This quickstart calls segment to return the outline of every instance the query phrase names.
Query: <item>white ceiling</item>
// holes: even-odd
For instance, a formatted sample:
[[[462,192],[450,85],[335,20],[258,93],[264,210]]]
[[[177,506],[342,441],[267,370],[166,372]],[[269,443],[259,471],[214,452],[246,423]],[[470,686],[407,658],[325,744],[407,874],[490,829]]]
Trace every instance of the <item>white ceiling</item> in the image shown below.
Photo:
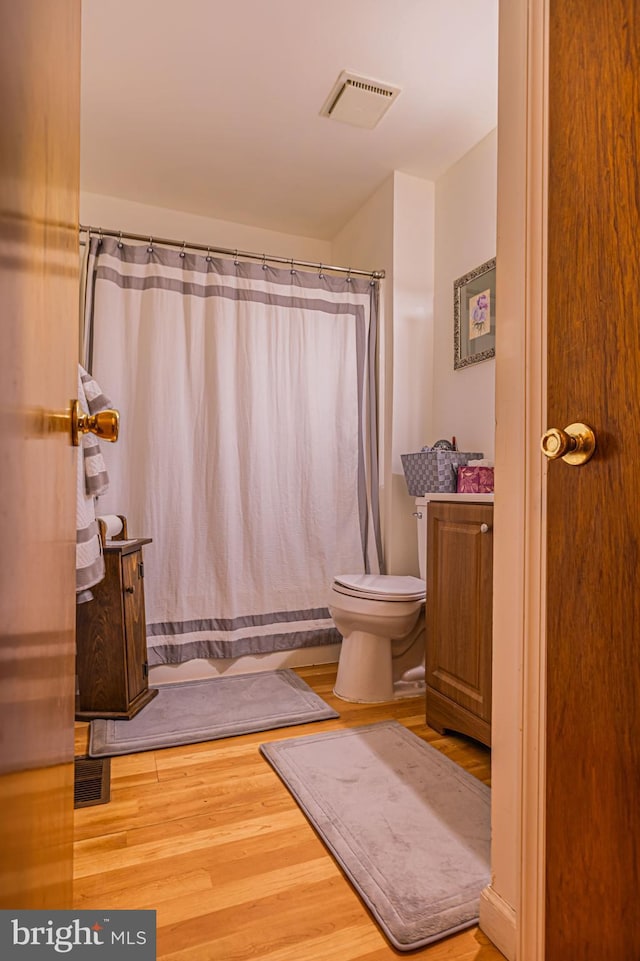
[[[319,239],[331,239],[394,169],[433,181],[497,125],[497,0],[182,0],[83,0],[81,189]],[[341,70],[402,87],[402,93],[373,131],[351,126],[318,115]]]

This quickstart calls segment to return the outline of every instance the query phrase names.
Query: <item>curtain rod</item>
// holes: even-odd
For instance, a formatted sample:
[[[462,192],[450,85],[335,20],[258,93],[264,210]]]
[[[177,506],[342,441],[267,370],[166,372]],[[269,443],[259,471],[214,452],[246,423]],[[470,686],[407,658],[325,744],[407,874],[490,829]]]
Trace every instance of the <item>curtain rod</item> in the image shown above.
[[[220,254],[247,259],[272,262],[324,271],[341,272],[357,276],[365,276],[375,280],[385,278],[385,270],[377,270],[369,271],[360,269],[309,262],[273,255],[242,251],[237,249],[231,249],[173,240],[132,233],[118,230],[99,228],[80,225],[78,231],[98,236],[107,236],[150,243]]]

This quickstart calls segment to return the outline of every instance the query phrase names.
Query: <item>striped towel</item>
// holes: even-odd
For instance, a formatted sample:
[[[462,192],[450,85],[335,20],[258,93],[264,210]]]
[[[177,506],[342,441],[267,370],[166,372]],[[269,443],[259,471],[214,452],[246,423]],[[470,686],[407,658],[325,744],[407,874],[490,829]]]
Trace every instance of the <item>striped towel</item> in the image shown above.
[[[78,603],[93,599],[90,588],[102,580],[105,572],[102,548],[95,511],[95,498],[108,490],[108,476],[97,438],[86,434],[81,437],[80,448],[81,455],[77,460],[76,585],[76,598]],[[78,397],[80,406],[84,413],[93,414],[112,406],[111,402],[91,376],[82,366],[78,365]]]
[[[98,440],[93,434],[84,434],[81,441],[82,445],[86,494],[96,496],[103,494],[107,491],[109,483],[108,476]],[[112,407],[112,402],[108,396],[104,394],[95,380],[83,367],[79,365],[79,375],[83,390],[84,398],[80,397],[80,403],[86,413],[93,414]]]

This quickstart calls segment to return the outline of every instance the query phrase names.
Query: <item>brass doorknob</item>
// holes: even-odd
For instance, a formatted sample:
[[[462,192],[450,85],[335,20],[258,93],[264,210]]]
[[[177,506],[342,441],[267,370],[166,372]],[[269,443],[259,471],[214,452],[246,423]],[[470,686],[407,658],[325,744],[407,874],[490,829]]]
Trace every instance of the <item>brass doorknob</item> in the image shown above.
[[[585,424],[575,423],[567,426],[564,430],[557,428],[551,428],[543,434],[540,444],[542,452],[548,459],[552,460],[561,458],[566,462],[574,466],[581,465],[587,462],[592,456],[596,448],[596,439],[593,430]]]
[[[91,432],[103,440],[110,442],[116,442],[119,434],[119,412],[113,408],[98,412],[94,415],[84,414],[81,410],[77,399],[73,404],[71,425],[72,435],[72,441],[76,447],[79,442],[79,435]]]
[[[70,431],[72,446],[78,446],[81,433],[82,434],[91,432],[105,441],[116,442],[119,434],[119,412],[111,408],[92,415],[86,414],[81,410],[78,399],[70,401],[70,409],[62,413],[48,413],[47,420],[49,431]]]

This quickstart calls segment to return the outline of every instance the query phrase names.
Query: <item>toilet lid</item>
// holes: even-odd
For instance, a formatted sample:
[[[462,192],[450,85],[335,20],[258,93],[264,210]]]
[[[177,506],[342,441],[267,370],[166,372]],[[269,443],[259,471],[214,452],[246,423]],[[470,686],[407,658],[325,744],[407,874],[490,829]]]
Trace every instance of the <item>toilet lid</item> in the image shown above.
[[[426,583],[421,579],[411,576],[384,575],[378,574],[339,574],[334,577],[334,585],[337,590],[355,596],[367,597],[371,599],[405,601],[424,600],[426,593]]]

